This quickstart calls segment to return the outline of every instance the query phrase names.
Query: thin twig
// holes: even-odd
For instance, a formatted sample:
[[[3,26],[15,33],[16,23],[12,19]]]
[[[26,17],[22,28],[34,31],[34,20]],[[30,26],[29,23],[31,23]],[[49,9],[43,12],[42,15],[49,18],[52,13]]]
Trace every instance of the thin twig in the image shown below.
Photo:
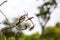
[[[5,14],[0,10],[1,14],[5,17],[7,21],[9,21]]]
[[[4,1],[0,4],[1,7],[6,1],[7,3],[7,0],[6,0]]]

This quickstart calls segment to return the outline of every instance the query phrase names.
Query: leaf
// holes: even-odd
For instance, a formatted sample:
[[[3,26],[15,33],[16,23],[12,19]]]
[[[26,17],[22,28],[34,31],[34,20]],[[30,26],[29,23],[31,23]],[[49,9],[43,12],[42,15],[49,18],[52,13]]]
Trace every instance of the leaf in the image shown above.
[[[26,22],[22,22],[21,25],[21,27],[26,27],[24,26],[30,27],[32,25],[28,22],[24,23]]]

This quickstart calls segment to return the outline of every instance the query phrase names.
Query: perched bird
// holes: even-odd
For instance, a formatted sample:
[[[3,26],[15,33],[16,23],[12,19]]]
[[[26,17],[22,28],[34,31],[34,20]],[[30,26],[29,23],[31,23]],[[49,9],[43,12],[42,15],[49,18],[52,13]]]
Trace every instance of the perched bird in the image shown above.
[[[25,15],[24,15],[20,17],[18,22],[15,24],[17,25],[25,20],[26,16],[25,18]]]
[[[21,16],[19,20],[24,20],[26,18],[24,14],[23,16]]]

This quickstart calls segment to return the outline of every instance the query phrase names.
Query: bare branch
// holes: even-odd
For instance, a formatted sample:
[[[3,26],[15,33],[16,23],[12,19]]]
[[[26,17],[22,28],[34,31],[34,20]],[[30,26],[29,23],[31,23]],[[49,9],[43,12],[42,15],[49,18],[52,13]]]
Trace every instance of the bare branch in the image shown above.
[[[5,17],[7,21],[9,21],[5,14],[0,10],[0,11],[4,17]]]
[[[8,1],[6,0],[4,1],[0,4],[0,6],[1,6]]]
[[[25,21],[30,20],[31,21],[33,25],[29,30],[31,31],[34,27],[35,26],[32,20],[31,19],[35,17],[30,17],[29,19],[28,15],[28,11],[27,14],[24,10],[24,12],[28,19]]]
[[[41,21],[40,21],[39,17],[37,17],[39,22],[42,28],[42,26],[43,26]]]
[[[31,19],[35,17],[30,17],[29,19],[28,15],[28,11],[27,14],[24,10],[24,12],[26,15],[28,19],[25,21],[30,20],[31,21],[33,25],[34,25],[33,21]]]
[[[26,30],[27,28],[26,24],[25,27],[26,28],[21,28],[17,26],[18,24],[23,22],[24,21],[26,17],[32,22],[33,26],[29,29],[30,31],[34,28],[34,24],[32,20],[31,21],[26,13],[24,14],[26,15],[23,15],[20,17],[18,22],[17,23],[13,25],[14,24],[9,24],[12,26],[10,27],[5,27],[1,30],[4,32],[4,30],[7,31],[9,29],[16,27],[16,29],[21,30]],[[1,10],[0,12],[5,16],[5,18],[8,20],[6,16],[7,15],[4,15],[4,14]],[[31,19],[33,18],[32,16]]]

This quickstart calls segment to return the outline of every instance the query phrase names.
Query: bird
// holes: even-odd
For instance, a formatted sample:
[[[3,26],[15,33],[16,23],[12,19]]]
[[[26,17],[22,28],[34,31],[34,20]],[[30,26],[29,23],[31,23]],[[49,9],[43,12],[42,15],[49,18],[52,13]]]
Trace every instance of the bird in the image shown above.
[[[25,15],[24,15],[20,17],[18,22],[15,24],[17,25],[25,20],[26,16],[25,18]]]
[[[24,20],[26,18],[24,14],[23,16],[21,16],[19,20]]]

